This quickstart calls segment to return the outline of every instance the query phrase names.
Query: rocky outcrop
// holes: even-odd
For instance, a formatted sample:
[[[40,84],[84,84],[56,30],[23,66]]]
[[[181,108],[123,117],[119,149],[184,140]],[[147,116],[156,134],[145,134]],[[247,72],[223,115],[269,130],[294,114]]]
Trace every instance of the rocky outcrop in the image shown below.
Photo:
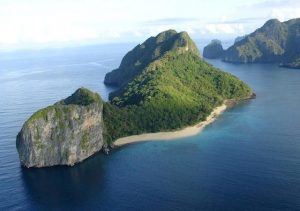
[[[204,47],[203,56],[204,57],[210,59],[217,59],[222,57],[224,52],[224,50],[222,46],[221,41],[217,40],[212,40],[211,43]]]
[[[27,167],[41,167],[59,165],[73,165],[87,158],[100,150],[104,144],[103,137],[103,119],[102,115],[103,103],[99,95],[84,88],[80,88],[71,96],[66,99],[46,108],[40,110],[35,113],[26,121],[17,137],[17,148],[21,164]]]

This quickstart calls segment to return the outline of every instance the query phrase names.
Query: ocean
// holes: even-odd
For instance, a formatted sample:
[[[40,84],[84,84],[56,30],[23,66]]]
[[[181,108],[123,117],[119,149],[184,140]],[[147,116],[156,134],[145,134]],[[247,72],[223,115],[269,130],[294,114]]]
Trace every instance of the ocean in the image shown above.
[[[206,60],[211,64],[235,75],[249,84],[256,94],[257,98],[240,104],[227,110],[213,123],[207,127],[198,135],[169,142],[147,142],[131,144],[112,151],[108,156],[100,153],[73,167],[64,166],[36,169],[27,169],[20,166],[15,144],[15,139],[24,122],[35,111],[70,95],[79,87],[83,86],[100,93],[104,100],[113,89],[105,86],[103,82],[105,74],[118,66],[125,53],[132,48],[135,44],[114,44],[60,49],[34,50],[0,53],[0,210],[300,210],[300,70],[281,68],[272,64],[254,64],[248,65],[223,63],[219,60]]]

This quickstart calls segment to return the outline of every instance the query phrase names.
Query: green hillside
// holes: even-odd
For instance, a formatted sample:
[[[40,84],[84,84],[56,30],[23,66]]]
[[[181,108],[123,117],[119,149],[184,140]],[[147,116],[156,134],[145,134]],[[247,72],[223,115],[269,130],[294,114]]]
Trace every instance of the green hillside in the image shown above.
[[[169,30],[159,34],[155,37],[150,37],[143,43],[137,46],[126,54],[123,59],[118,69],[116,69],[106,75],[104,82],[107,85],[122,86],[129,82],[146,67],[152,62],[158,59],[163,56],[167,52],[173,50],[181,51],[185,51],[187,46],[192,53],[199,54],[198,50],[195,46],[194,42],[191,40],[186,32],[178,33],[174,30]]]
[[[204,61],[199,55],[197,48],[186,32],[177,33],[173,30],[159,33],[155,40],[163,36],[163,41],[152,45],[150,49],[145,48],[140,56],[137,54],[135,60],[140,61],[144,59],[143,55],[152,55],[153,49],[157,49],[161,46],[166,46],[172,43],[171,48],[166,48],[154,59],[149,60],[147,56],[147,62],[141,64],[141,68],[132,67],[132,61],[128,54],[133,54],[137,47],[127,54],[123,59],[119,69],[115,70],[107,75],[110,79],[111,84],[117,84],[121,87],[115,92],[111,93],[110,97],[111,103],[104,104],[104,120],[106,128],[105,138],[110,142],[120,137],[147,132],[167,131],[181,128],[195,123],[205,119],[215,107],[221,104],[226,99],[243,99],[249,97],[253,91],[244,83],[233,75],[220,71]],[[129,76],[124,76],[129,72]],[[151,37],[145,43],[152,39]]]
[[[224,52],[223,57],[222,55],[224,61],[238,63],[253,63],[257,62],[270,63],[288,63],[292,64],[299,58],[300,54],[300,19],[293,19],[285,22],[281,22],[276,19],[271,19],[265,23],[262,27],[238,41],[232,46]]]

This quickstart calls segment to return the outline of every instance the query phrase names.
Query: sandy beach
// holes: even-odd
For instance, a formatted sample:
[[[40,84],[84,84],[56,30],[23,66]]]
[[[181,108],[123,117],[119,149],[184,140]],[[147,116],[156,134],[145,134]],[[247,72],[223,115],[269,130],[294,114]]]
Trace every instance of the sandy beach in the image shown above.
[[[127,144],[138,142],[147,141],[167,141],[174,140],[180,138],[191,136],[195,135],[202,131],[205,127],[211,123],[216,120],[216,118],[220,115],[225,111],[227,107],[225,103],[220,106],[215,108],[207,118],[205,121],[200,122],[194,126],[190,126],[180,130],[176,131],[166,132],[148,133],[119,138],[114,143],[115,146],[121,146]]]

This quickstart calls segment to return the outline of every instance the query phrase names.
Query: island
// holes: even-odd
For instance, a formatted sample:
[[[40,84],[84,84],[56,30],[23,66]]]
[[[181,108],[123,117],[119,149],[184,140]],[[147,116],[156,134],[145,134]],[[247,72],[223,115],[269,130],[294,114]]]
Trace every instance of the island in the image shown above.
[[[17,136],[17,140],[16,144],[21,164],[27,167],[38,167],[58,165],[73,165],[83,160],[102,149],[104,144],[103,135],[103,102],[99,95],[84,88],[80,88],[73,94],[69,97],[56,103],[53,105],[42,109],[33,114],[24,124],[21,130]]]
[[[300,35],[299,31],[300,27],[300,18],[293,19],[283,22],[278,21],[280,20],[274,19],[268,20],[262,27],[247,35],[237,38],[232,46],[225,50],[220,55],[217,50],[216,49],[214,53],[219,55],[214,58],[219,58],[226,62],[237,63],[277,63],[281,66],[296,68],[300,68]],[[209,58],[209,57],[204,54],[204,57]],[[210,43],[207,47],[211,46]]]
[[[208,45],[204,47],[203,54],[204,57],[210,59],[216,59],[222,57],[223,53],[224,55],[224,50],[222,44],[220,40],[214,39],[216,40],[212,40]]]
[[[71,166],[84,160],[97,152],[102,150],[107,153],[112,147],[140,140],[174,138],[197,133],[206,125],[213,121],[227,106],[252,97],[253,93],[250,87],[233,75],[224,72],[214,67],[203,60],[195,44],[186,32],[178,33],[174,30],[168,30],[149,38],[143,43],[138,45],[124,56],[119,67],[106,75],[104,83],[118,87],[116,91],[110,93],[109,102],[104,102],[98,94],[82,87],[69,97],[34,113],[24,124],[16,139],[16,145],[22,165],[28,167],[42,167],[60,165],[67,165]],[[147,136],[136,136],[143,134]]]

